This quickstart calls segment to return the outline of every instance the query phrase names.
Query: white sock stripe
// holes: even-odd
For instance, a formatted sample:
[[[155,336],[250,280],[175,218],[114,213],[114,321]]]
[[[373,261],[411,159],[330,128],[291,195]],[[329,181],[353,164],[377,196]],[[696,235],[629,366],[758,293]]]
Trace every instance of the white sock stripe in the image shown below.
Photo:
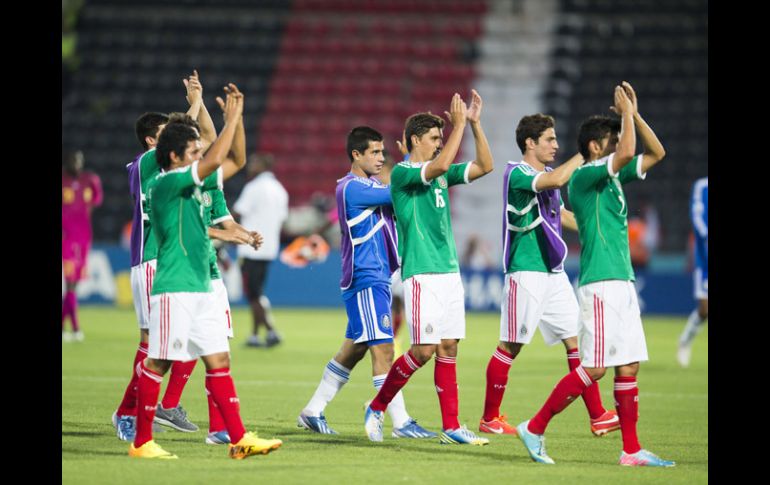
[[[349,375],[351,371],[352,370],[348,369],[337,362],[333,359],[331,359],[327,364],[327,366],[331,365],[333,367],[340,371],[340,372],[349,376]]]
[[[146,369],[142,369],[142,373],[147,377],[158,383],[162,383],[162,377],[156,375],[150,371]]]
[[[438,363],[439,362],[447,364],[456,364],[456,358],[448,357],[442,357],[436,356],[435,359]]]
[[[591,378],[582,366],[578,366],[576,369],[578,375],[584,383],[586,386],[590,386],[592,382]]]
[[[508,365],[512,364],[513,359],[501,353],[498,348],[493,355],[493,357]]]
[[[139,350],[137,351],[144,354],[148,354],[148,349],[144,348],[140,346],[137,350]]]
[[[404,359],[409,367],[413,370],[417,370],[419,367],[415,361],[411,358],[408,352],[404,354]]]
[[[634,389],[638,387],[636,383],[617,383],[613,386],[615,390],[629,390]]]
[[[230,376],[230,372],[228,371],[224,373],[213,373],[215,374],[209,373],[208,372],[204,375],[207,377],[219,377]]]

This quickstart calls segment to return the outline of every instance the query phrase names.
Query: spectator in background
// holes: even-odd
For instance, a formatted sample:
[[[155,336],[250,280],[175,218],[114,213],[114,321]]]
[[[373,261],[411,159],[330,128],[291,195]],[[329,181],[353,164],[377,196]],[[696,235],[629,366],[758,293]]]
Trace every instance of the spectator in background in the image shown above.
[[[83,154],[80,150],[67,152],[63,158],[62,181],[62,264],[66,286],[66,290],[62,304],[62,341],[82,341],[84,336],[78,325],[76,289],[78,282],[86,276],[86,264],[92,238],[91,211],[102,203],[103,195],[100,178],[95,173],[83,171],[84,159]],[[73,334],[65,333],[65,320],[69,316]]]
[[[278,256],[281,228],[288,215],[288,194],[284,188],[271,171],[274,161],[273,156],[253,154],[249,157],[246,168],[247,182],[233,207],[233,214],[241,224],[259,232],[265,239],[260,249],[256,250],[249,246],[239,246],[237,255],[241,261],[244,291],[250,305],[253,321],[252,333],[246,342],[248,346],[259,347],[270,347],[280,343],[281,339],[275,329],[270,312],[270,302],[262,293],[270,263]],[[267,333],[264,341],[260,339],[259,329],[262,325],[266,328]]]
[[[629,246],[631,262],[634,270],[643,270],[647,268],[651,257],[657,249],[660,238],[660,227],[658,213],[654,206],[645,198],[641,198],[640,203],[641,209],[637,215],[629,217],[628,224]]]

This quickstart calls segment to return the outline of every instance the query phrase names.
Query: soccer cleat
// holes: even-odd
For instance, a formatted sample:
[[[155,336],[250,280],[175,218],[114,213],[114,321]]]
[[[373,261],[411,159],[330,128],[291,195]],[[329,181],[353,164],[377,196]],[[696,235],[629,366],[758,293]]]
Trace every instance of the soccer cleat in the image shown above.
[[[271,439],[269,440],[258,438],[256,434],[251,432],[246,432],[237,444],[228,444],[228,455],[234,459],[243,459],[256,454],[267,454],[274,450],[278,449],[282,444],[282,440],[278,439]]]
[[[135,426],[135,416],[126,415],[118,416],[116,411],[112,416],[112,423],[117,432],[117,436],[120,440],[133,442],[136,433]]]
[[[221,430],[223,431],[209,432],[205,440],[205,443],[211,445],[230,444],[230,438],[228,432],[225,430]]]
[[[632,454],[628,454],[623,451],[620,456],[619,464],[623,466],[642,466],[665,467],[675,467],[675,462],[661,459],[661,458],[651,452],[644,449],[642,449],[637,452]]]
[[[550,464],[555,464],[555,462],[548,456],[546,452],[544,435],[540,435],[532,433],[527,429],[529,419],[519,424],[516,428],[518,436],[524,444],[532,460],[539,463]]]
[[[297,426],[322,434],[338,434],[337,432],[329,427],[325,417],[322,413],[317,417],[307,415],[303,412],[297,417]]]
[[[150,440],[138,448],[135,448],[133,443],[130,444],[129,451],[128,453],[130,457],[137,458],[175,459],[179,458],[163,449],[153,440]]]
[[[681,367],[685,368],[689,366],[691,357],[691,345],[682,345],[680,344],[678,348],[677,355],[677,359]]]
[[[479,425],[479,431],[484,433],[499,434],[504,434],[517,435],[516,428],[510,425],[507,421],[505,415],[501,415],[490,420],[486,421],[482,418]]]
[[[199,430],[198,426],[189,421],[187,417],[187,413],[180,404],[177,407],[169,409],[164,409],[159,402],[156,408],[156,412],[154,421],[162,425],[170,427],[183,432],[194,432]]]
[[[383,427],[384,413],[381,411],[373,411],[370,406],[367,406],[365,413],[365,423],[364,421],[365,428],[368,438],[372,441],[379,442],[383,441]]]
[[[619,419],[615,410],[608,410],[598,418],[590,420],[590,427],[591,431],[595,436],[600,437],[605,435],[610,432],[620,429]]]
[[[77,342],[81,342],[84,341],[84,334],[82,331],[78,330],[79,331],[74,332],[72,336],[73,340]]]
[[[249,336],[246,342],[246,346],[251,347],[265,347],[265,343],[262,341],[258,335],[252,335],[250,336]]]
[[[394,428],[392,432],[392,437],[397,438],[434,438],[438,436],[437,433],[431,432],[423,428],[417,424],[416,420],[410,418],[410,419],[402,428]]]
[[[443,444],[468,444],[480,446],[489,444],[489,440],[478,436],[464,426],[451,430],[443,430],[440,436],[440,442]]]
[[[280,344],[282,340],[276,332],[272,331],[267,334],[265,344],[268,348]]]
[[[72,333],[66,331],[62,331],[62,342],[68,343],[73,341],[73,334],[70,334]]]

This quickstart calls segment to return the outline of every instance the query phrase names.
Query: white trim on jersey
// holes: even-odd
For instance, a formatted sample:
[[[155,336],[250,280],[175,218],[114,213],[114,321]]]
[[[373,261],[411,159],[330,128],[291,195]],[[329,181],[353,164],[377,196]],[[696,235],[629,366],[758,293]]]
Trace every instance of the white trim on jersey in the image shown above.
[[[191,170],[194,183],[198,186],[203,186],[204,182],[199,178],[197,167],[198,167],[199,161],[194,161],[190,167]]]
[[[508,230],[521,233],[526,232],[538,226],[543,222],[543,218],[539,215],[533,222],[528,225],[524,227],[520,227],[512,225],[513,224],[508,223]]]
[[[703,203],[703,197],[704,187],[708,189],[708,178],[702,178],[697,180],[694,186],[693,193],[692,211],[693,213],[693,224],[697,232],[700,237],[708,237],[708,226],[703,220],[703,214],[705,207]]]
[[[466,166],[466,168],[464,172],[464,183],[466,184],[470,184],[471,182],[469,178],[469,174],[471,166],[474,162],[475,161],[469,161]]]
[[[643,154],[639,154],[635,157],[637,157],[637,161],[636,172],[639,179],[640,180],[645,180],[647,175],[647,172],[642,173],[643,158]]]
[[[618,175],[615,171],[614,173],[613,165],[613,161],[615,154],[615,152],[612,153],[606,157],[606,161],[608,173],[611,177],[617,177]]]
[[[535,176],[532,181],[531,186],[531,191],[535,193],[538,193],[542,191],[537,190],[536,186],[537,184],[537,180],[546,172],[540,172],[535,175]]]
[[[228,220],[233,220],[233,217],[229,214],[226,215],[211,221],[211,225],[215,225],[225,221]]]
[[[375,234],[385,223],[385,219],[381,218],[365,236],[358,238],[352,239],[352,245],[355,246],[363,243],[367,241],[372,238]]]
[[[223,190],[223,181],[224,183],[223,174],[223,169],[220,165],[216,170],[217,176],[217,187],[219,190]]]
[[[426,186],[431,184],[431,181],[428,181],[425,176],[426,169],[428,165],[432,161],[428,161],[423,164],[420,170],[420,173],[421,179],[424,185],[426,185]]]
[[[507,204],[507,211],[512,212],[517,215],[520,216],[527,214],[531,210],[533,206],[537,204],[537,198],[533,197],[528,204],[528,205],[519,211],[511,204]]]
[[[358,224],[370,216],[376,210],[377,206],[371,206],[362,211],[359,215],[353,218],[346,221],[348,226],[352,228],[354,226]]]

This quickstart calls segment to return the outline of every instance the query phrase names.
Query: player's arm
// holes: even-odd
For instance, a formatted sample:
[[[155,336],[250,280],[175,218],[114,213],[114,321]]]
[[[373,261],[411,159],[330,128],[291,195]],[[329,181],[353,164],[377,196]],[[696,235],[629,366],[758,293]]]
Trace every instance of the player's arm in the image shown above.
[[[345,185],[345,201],[349,206],[364,209],[373,206],[388,205],[392,205],[392,201],[389,186],[384,186],[372,184],[366,185],[360,182],[354,180]]]
[[[188,91],[188,101],[192,105],[191,98],[196,101],[199,105],[198,109],[194,116],[188,112],[193,118],[197,120],[200,127],[200,134],[202,147],[204,153],[213,143],[217,136],[213,121],[203,101],[202,93],[203,89],[197,70],[194,70],[192,75],[187,79],[183,81]]]
[[[444,112],[454,128],[443,149],[437,157],[426,165],[424,171],[424,178],[429,181],[446,173],[454,160],[460,147],[467,116],[467,107],[459,94],[455,93],[452,99],[450,107],[450,112]]]
[[[566,209],[562,206],[560,216],[562,226],[573,231],[578,231],[576,220],[573,212]]]
[[[661,143],[653,131],[640,115],[638,111],[638,107],[637,96],[631,85],[625,80],[622,85],[633,106],[634,112],[633,120],[636,131],[642,143],[644,150],[642,157],[641,173],[645,173],[653,166],[665,157],[665,150]]]
[[[196,76],[194,75],[182,80],[186,90],[186,99],[190,107],[185,113],[193,119],[197,119],[199,115],[202,104],[202,88]]]
[[[222,166],[223,170],[223,179],[227,180],[244,167],[246,163],[246,153],[245,132],[243,122],[243,117],[241,116],[237,125],[231,149]],[[224,112],[225,103],[220,97],[216,97],[217,102]]]
[[[93,193],[91,204],[91,208],[97,207],[101,205],[103,201],[103,191],[102,184],[100,178],[97,174],[93,173],[91,177],[91,186]]]
[[[246,233],[237,229],[229,228],[231,229],[221,229],[209,226],[208,231],[209,238],[213,239],[217,239],[221,241],[236,244],[249,244],[250,240],[250,236]]]
[[[632,103],[623,87],[616,85],[614,93],[614,106],[609,108],[621,117],[621,129],[615,153],[609,162],[609,170],[611,170],[611,175],[618,174],[622,168],[626,166],[634,157],[634,153],[636,145],[636,141],[634,125],[634,108]]]
[[[585,161],[581,155],[577,153],[566,162],[550,172],[544,172],[539,175],[535,183],[536,192],[540,192],[544,190],[555,189],[562,187],[568,182],[575,170],[581,166]]]
[[[232,143],[237,125],[243,111],[244,99],[243,95],[233,83],[230,83],[226,89],[227,95],[227,99],[225,103],[225,124],[220,134],[204,157],[197,165],[197,175],[199,180],[203,180],[218,169],[223,163]]]
[[[221,222],[222,227],[226,230],[237,231],[248,239],[246,243],[243,243],[252,246],[256,251],[262,245],[263,241],[261,234],[256,231],[249,230],[232,219],[228,219]]]
[[[488,142],[480,122],[480,116],[482,108],[482,99],[476,90],[473,88],[471,103],[467,113],[467,119],[470,124],[474,138],[476,150],[476,158],[472,163],[469,169],[468,180],[472,181],[489,173],[494,169],[494,162]]]

